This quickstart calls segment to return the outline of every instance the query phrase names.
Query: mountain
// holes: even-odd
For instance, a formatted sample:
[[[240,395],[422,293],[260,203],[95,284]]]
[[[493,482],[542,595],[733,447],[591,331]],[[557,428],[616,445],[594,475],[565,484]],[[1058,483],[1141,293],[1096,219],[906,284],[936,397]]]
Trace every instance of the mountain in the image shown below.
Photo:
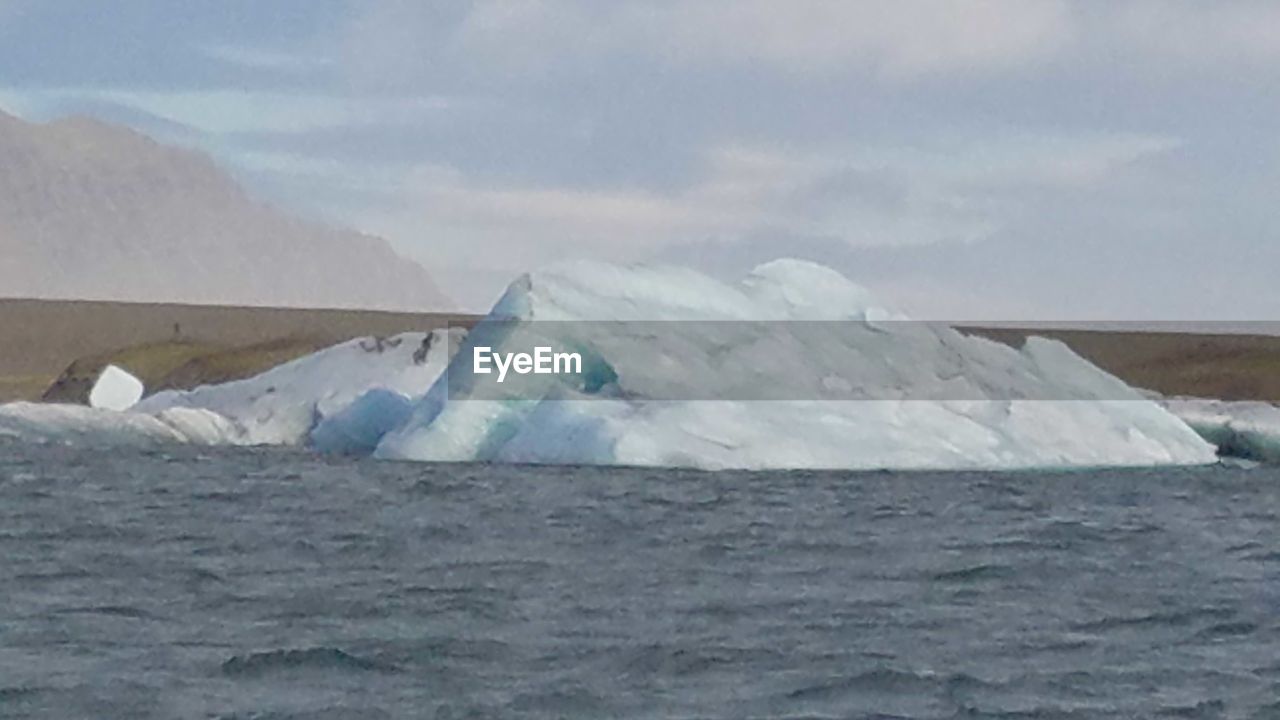
[[[383,239],[294,217],[251,198],[205,154],[161,144],[132,130],[80,116],[37,125],[0,112],[0,297],[13,297],[427,311],[451,306],[422,267],[397,255]]]

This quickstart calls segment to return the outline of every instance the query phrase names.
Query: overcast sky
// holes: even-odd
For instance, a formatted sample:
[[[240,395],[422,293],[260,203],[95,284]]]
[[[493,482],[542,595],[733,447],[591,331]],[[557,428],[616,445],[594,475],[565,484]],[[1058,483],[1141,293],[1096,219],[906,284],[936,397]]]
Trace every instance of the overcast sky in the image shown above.
[[[0,107],[33,119],[85,111],[209,151],[258,192],[303,212],[381,235],[429,268],[447,291],[470,308],[483,308],[517,272],[568,256],[692,263],[730,276],[772,257],[793,255],[826,261],[920,316],[997,319],[1280,319],[1280,132],[1280,1],[1205,0],[659,0],[641,3],[592,0],[421,1],[255,0],[0,0]]]

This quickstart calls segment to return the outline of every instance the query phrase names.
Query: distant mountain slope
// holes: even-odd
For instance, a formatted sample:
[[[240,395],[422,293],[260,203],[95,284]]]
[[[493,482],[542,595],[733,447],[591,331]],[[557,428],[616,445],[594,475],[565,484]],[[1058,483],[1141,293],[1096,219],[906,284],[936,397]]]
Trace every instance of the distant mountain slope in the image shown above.
[[[445,309],[449,304],[422,267],[395,254],[385,240],[298,219],[252,199],[207,157],[193,151],[165,146],[129,129],[79,117],[38,126],[0,112],[0,297],[59,298],[280,306],[363,308],[422,311]]]

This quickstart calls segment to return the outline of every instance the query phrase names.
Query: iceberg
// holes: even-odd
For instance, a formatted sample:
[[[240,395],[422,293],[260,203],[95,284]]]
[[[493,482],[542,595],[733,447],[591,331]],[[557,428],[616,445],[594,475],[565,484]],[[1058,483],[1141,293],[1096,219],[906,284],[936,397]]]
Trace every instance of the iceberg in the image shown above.
[[[428,461],[478,461],[764,469],[1002,469],[1214,463],[1214,449],[1174,415],[1057,342],[1034,337],[1019,350],[943,326],[912,322],[875,302],[868,292],[830,269],[807,262],[783,259],[759,267],[739,283],[723,283],[689,269],[582,262],[559,265],[520,277],[468,337],[448,367],[401,425],[377,442],[376,457]],[[473,349],[486,346],[498,353],[526,349],[529,336],[584,352],[582,375],[520,375],[499,386],[475,372]]]
[[[21,403],[0,405],[0,435],[25,441],[100,446],[140,445],[166,441],[207,445],[313,445],[329,453],[369,454],[384,433],[406,420],[414,401],[429,389],[466,333],[462,328],[423,333],[407,333],[388,338],[362,338],[340,344],[277,367],[253,378],[185,391],[164,391],[134,404],[120,389],[131,385],[119,376],[109,378],[110,398],[99,407],[72,405]]]
[[[143,382],[119,366],[109,364],[102,371],[90,391],[88,398],[90,406],[94,408],[119,411],[128,410],[141,400],[145,391]]]
[[[51,442],[131,444],[158,442],[297,445],[328,453],[423,461],[472,461],[763,469],[1008,469],[1207,464],[1217,461],[1213,443],[1248,448],[1251,457],[1274,458],[1280,411],[1155,402],[1055,341],[1032,337],[1018,349],[936,324],[911,322],[838,273],[811,263],[783,259],[761,266],[737,283],[724,283],[688,269],[584,262],[562,264],[520,277],[472,332],[455,329],[348,341],[242,381],[158,394],[132,404],[133,386],[117,374],[102,379],[105,408],[20,404],[0,406],[0,435]],[[513,373],[503,384],[478,371],[472,353],[478,346],[511,356],[533,341],[580,352],[582,369],[566,374]]]

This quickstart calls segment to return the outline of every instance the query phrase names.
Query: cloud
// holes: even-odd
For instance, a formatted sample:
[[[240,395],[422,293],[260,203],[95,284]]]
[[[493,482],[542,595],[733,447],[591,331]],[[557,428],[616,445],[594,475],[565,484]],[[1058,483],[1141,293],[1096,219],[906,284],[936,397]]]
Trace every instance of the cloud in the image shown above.
[[[779,148],[730,142],[702,154],[699,171],[684,185],[661,192],[640,188],[600,189],[537,184],[494,184],[492,179],[473,178],[457,167],[424,165],[405,180],[402,210],[375,230],[400,239],[420,238],[435,262],[457,267],[483,257],[486,270],[507,279],[525,270],[568,256],[630,261],[671,256],[673,247],[762,236],[833,238],[843,248],[979,243],[1025,225],[1025,217],[1040,213],[1044,196],[1062,192],[1087,197],[1106,192],[1120,178],[1141,172],[1143,164],[1179,149],[1179,141],[1165,137],[1099,134],[1094,136],[1014,136],[1002,140],[972,139],[930,149],[913,146],[853,143],[837,148]],[[478,298],[470,280],[461,277],[446,289],[465,302],[478,303],[494,291],[488,286]],[[785,241],[776,252],[785,254]]]
[[[79,106],[96,103],[111,103],[210,134],[253,133],[299,133],[356,126],[383,127],[400,124],[412,124],[455,107],[455,99],[436,96],[398,96],[363,99],[360,103],[340,94],[314,94],[238,89],[175,91],[143,90],[125,87],[55,87],[36,89],[0,88],[0,100],[23,109],[24,114],[44,116],[77,112]]]
[[[714,0],[696,3],[667,3],[656,13],[629,12],[628,19],[648,18],[643,41],[680,59],[725,64],[764,63],[793,73],[863,70],[888,80],[903,80],[926,76],[1017,70],[1052,55],[1069,40],[1074,30],[1066,3],[1059,0],[901,0],[891,3],[851,0],[795,0],[782,4],[766,0]]]
[[[230,44],[214,43],[200,48],[200,52],[214,60],[246,70],[260,72],[272,72],[293,75],[306,75],[330,68],[335,62],[333,57],[320,54],[307,54],[269,48],[243,46]]]
[[[1052,56],[1074,36],[1073,18],[1067,0],[898,0],[892,3],[871,0],[704,0],[694,3],[670,0],[641,3],[599,3],[582,0],[478,0],[468,4],[448,3],[449,10],[396,0],[370,3],[347,32],[349,59],[368,76],[385,79],[453,57],[465,57],[481,66],[533,76],[553,72],[592,72],[590,59],[646,57],[674,67],[765,67],[786,73],[863,72],[891,82],[940,75],[1019,71]]]
[[[1111,29],[1111,42],[1116,46],[1161,61],[1201,67],[1218,63],[1225,63],[1280,70],[1280,6],[1270,0],[1216,0],[1212,3],[1190,0],[1130,0],[1111,6],[1105,26]]]
[[[767,72],[793,78],[852,77],[897,87],[930,80],[1027,77],[1044,70],[1104,75],[1139,71],[1146,76],[1168,72],[1170,62],[1185,68],[1214,69],[1224,62],[1280,71],[1280,7],[1270,0],[1114,0],[1092,3],[1058,0],[716,0],[601,3],[587,0],[482,0],[424,3],[405,0],[370,0],[342,34],[345,62],[362,82],[381,87],[464,80],[475,83],[537,82],[594,77],[610,70],[664,69],[674,73]]]
[[[1102,271],[1071,260],[1085,243],[1096,266],[1116,265],[1110,245],[1164,246],[1153,262],[1203,266],[1196,245],[1225,236],[1272,242],[1279,214],[1272,199],[1280,147],[1268,122],[1280,109],[1271,87],[1280,68],[1280,7],[1269,0],[625,0],[391,0],[248,3],[241,12],[183,7],[150,0],[110,13],[85,0],[53,4],[21,0],[32,11],[14,15],[23,42],[0,43],[0,103],[36,117],[83,109],[204,147],[268,195],[389,238],[421,259],[465,299],[489,295],[523,269],[574,254],[625,260],[657,257],[684,243],[754,239],[783,255],[797,238],[823,238],[831,252],[860,257],[884,248],[935,255],[943,275],[970,249],[987,260],[1026,252],[1022,264],[1039,273],[1036,258],[1091,278]],[[1037,287],[1009,280],[1001,298],[1033,294]],[[148,39],[122,48],[119,36]],[[999,282],[975,270],[980,285]]]

